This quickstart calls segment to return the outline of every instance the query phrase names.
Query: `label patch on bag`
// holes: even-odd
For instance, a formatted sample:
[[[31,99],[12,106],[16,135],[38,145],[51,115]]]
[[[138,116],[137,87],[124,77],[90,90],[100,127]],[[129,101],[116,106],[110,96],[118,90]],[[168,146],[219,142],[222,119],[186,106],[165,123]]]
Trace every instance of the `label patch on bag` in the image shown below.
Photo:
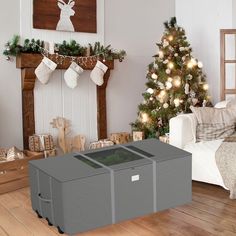
[[[131,181],[134,182],[139,181],[140,177],[139,175],[135,175],[131,177]]]

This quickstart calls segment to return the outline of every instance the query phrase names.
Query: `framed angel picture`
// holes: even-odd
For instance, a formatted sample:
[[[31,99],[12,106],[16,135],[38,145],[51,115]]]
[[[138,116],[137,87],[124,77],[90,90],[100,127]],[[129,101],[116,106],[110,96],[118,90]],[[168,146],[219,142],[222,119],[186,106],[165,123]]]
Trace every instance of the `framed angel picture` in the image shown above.
[[[81,32],[96,33],[97,31],[97,17],[96,13],[97,11],[96,0],[33,0],[33,27],[37,29],[45,29],[61,31],[77,32]]]

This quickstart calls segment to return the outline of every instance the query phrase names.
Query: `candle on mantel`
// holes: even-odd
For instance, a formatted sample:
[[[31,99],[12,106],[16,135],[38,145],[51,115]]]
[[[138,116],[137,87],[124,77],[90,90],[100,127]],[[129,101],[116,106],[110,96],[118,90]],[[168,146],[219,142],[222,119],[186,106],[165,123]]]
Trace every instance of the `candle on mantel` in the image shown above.
[[[49,42],[49,54],[54,54],[55,50],[54,52],[55,44],[54,42]]]

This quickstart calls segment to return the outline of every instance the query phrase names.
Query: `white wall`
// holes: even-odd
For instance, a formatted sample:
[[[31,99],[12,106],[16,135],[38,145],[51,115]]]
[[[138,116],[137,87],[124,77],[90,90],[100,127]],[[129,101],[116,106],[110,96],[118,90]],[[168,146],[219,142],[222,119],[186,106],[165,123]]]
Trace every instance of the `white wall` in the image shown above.
[[[11,63],[5,60],[5,57],[1,55],[0,58],[0,147],[9,147],[13,145],[21,147],[23,142],[22,137],[22,123],[21,106],[22,108],[21,99],[21,92],[20,85],[21,81],[20,76],[20,71],[15,69],[15,63]],[[0,29],[1,33],[0,38],[0,52],[4,51],[4,46],[7,41],[15,34],[19,34],[20,24],[20,14],[19,10],[20,6],[20,2],[13,0],[4,1],[4,7],[0,7]]]
[[[233,28],[236,28],[236,13],[235,15],[236,9],[236,1],[234,0],[232,0],[232,10],[233,24]]]
[[[134,121],[137,117],[137,106],[142,100],[142,94],[146,88],[146,73],[148,64],[152,62],[153,58],[152,57],[157,51],[156,43],[159,42],[163,32],[163,22],[175,15],[175,7],[174,0],[150,0],[146,1],[128,0],[105,0],[105,44],[111,44],[115,48],[125,49],[128,55],[125,59],[123,63],[116,62],[115,69],[112,73],[111,81],[109,81],[107,98],[108,104],[108,133],[124,131],[130,131],[130,127],[129,123]]]
[[[207,76],[210,87],[210,94],[213,98],[213,102],[216,102],[220,100],[220,29],[225,28],[232,28],[232,23],[233,19],[232,14],[232,3],[235,0],[197,0],[199,1],[191,0],[176,0],[176,16],[179,24],[183,26],[186,30],[188,39],[193,49],[194,56],[203,62],[204,66],[204,70]]]

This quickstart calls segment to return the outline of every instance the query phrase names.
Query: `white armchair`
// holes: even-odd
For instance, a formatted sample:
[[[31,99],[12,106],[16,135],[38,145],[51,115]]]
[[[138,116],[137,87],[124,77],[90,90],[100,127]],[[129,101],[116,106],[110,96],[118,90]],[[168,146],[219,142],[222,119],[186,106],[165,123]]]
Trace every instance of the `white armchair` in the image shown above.
[[[222,142],[222,140],[218,140],[203,142],[196,142],[196,136],[197,120],[194,114],[183,114],[173,118],[170,121],[170,132],[169,136],[170,144],[177,147],[185,150],[192,153],[192,179],[198,181],[219,185],[225,187],[223,181],[216,164],[215,159],[215,154]]]
[[[196,141],[196,131],[197,121],[194,114],[183,114],[185,115],[180,115],[171,119],[170,122],[170,144],[177,147],[182,149],[189,143],[195,143]]]

